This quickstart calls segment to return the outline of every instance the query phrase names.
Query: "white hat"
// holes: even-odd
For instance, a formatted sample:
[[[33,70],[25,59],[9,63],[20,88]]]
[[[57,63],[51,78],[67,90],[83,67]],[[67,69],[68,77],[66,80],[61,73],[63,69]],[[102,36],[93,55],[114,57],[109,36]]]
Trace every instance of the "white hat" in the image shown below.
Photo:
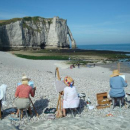
[[[30,79],[28,77],[24,75],[22,78],[22,81],[28,80],[29,82]]]

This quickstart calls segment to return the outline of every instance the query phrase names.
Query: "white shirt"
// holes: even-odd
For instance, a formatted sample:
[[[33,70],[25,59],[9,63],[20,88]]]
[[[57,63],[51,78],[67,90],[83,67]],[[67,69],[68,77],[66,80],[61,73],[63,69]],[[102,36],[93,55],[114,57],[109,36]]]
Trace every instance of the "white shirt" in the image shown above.
[[[64,95],[63,100],[64,98],[63,103],[63,108],[77,108],[79,105],[79,100],[77,92],[75,86],[71,87],[73,88],[66,86],[64,89]]]
[[[7,85],[3,84],[0,86],[0,100],[2,100],[2,105],[6,105],[6,91]]]

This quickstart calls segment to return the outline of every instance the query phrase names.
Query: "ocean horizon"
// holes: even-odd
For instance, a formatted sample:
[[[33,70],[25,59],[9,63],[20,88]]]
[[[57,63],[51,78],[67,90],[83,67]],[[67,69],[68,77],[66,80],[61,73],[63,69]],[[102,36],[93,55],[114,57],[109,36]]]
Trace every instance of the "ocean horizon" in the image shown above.
[[[90,50],[103,50],[106,51],[104,50],[111,51],[119,51],[126,52],[130,52],[130,43],[126,43],[128,44],[102,44],[88,45],[77,45],[77,49]]]

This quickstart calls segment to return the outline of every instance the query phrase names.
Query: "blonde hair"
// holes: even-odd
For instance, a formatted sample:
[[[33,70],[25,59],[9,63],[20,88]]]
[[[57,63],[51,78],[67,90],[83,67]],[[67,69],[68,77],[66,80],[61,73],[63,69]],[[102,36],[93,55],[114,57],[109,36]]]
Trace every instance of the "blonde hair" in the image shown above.
[[[27,85],[28,85],[28,80],[24,80],[23,79],[22,84]]]

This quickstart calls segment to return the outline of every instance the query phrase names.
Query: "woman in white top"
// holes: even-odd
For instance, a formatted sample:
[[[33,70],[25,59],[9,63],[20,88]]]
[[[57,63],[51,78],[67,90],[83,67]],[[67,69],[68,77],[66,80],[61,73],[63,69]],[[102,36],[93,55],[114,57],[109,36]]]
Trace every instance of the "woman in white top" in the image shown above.
[[[69,108],[77,108],[79,105],[79,101],[78,94],[74,85],[74,81],[70,76],[69,78],[68,76],[64,78],[64,84],[65,82],[66,86],[64,89],[63,106],[63,116],[66,116],[66,109]]]

